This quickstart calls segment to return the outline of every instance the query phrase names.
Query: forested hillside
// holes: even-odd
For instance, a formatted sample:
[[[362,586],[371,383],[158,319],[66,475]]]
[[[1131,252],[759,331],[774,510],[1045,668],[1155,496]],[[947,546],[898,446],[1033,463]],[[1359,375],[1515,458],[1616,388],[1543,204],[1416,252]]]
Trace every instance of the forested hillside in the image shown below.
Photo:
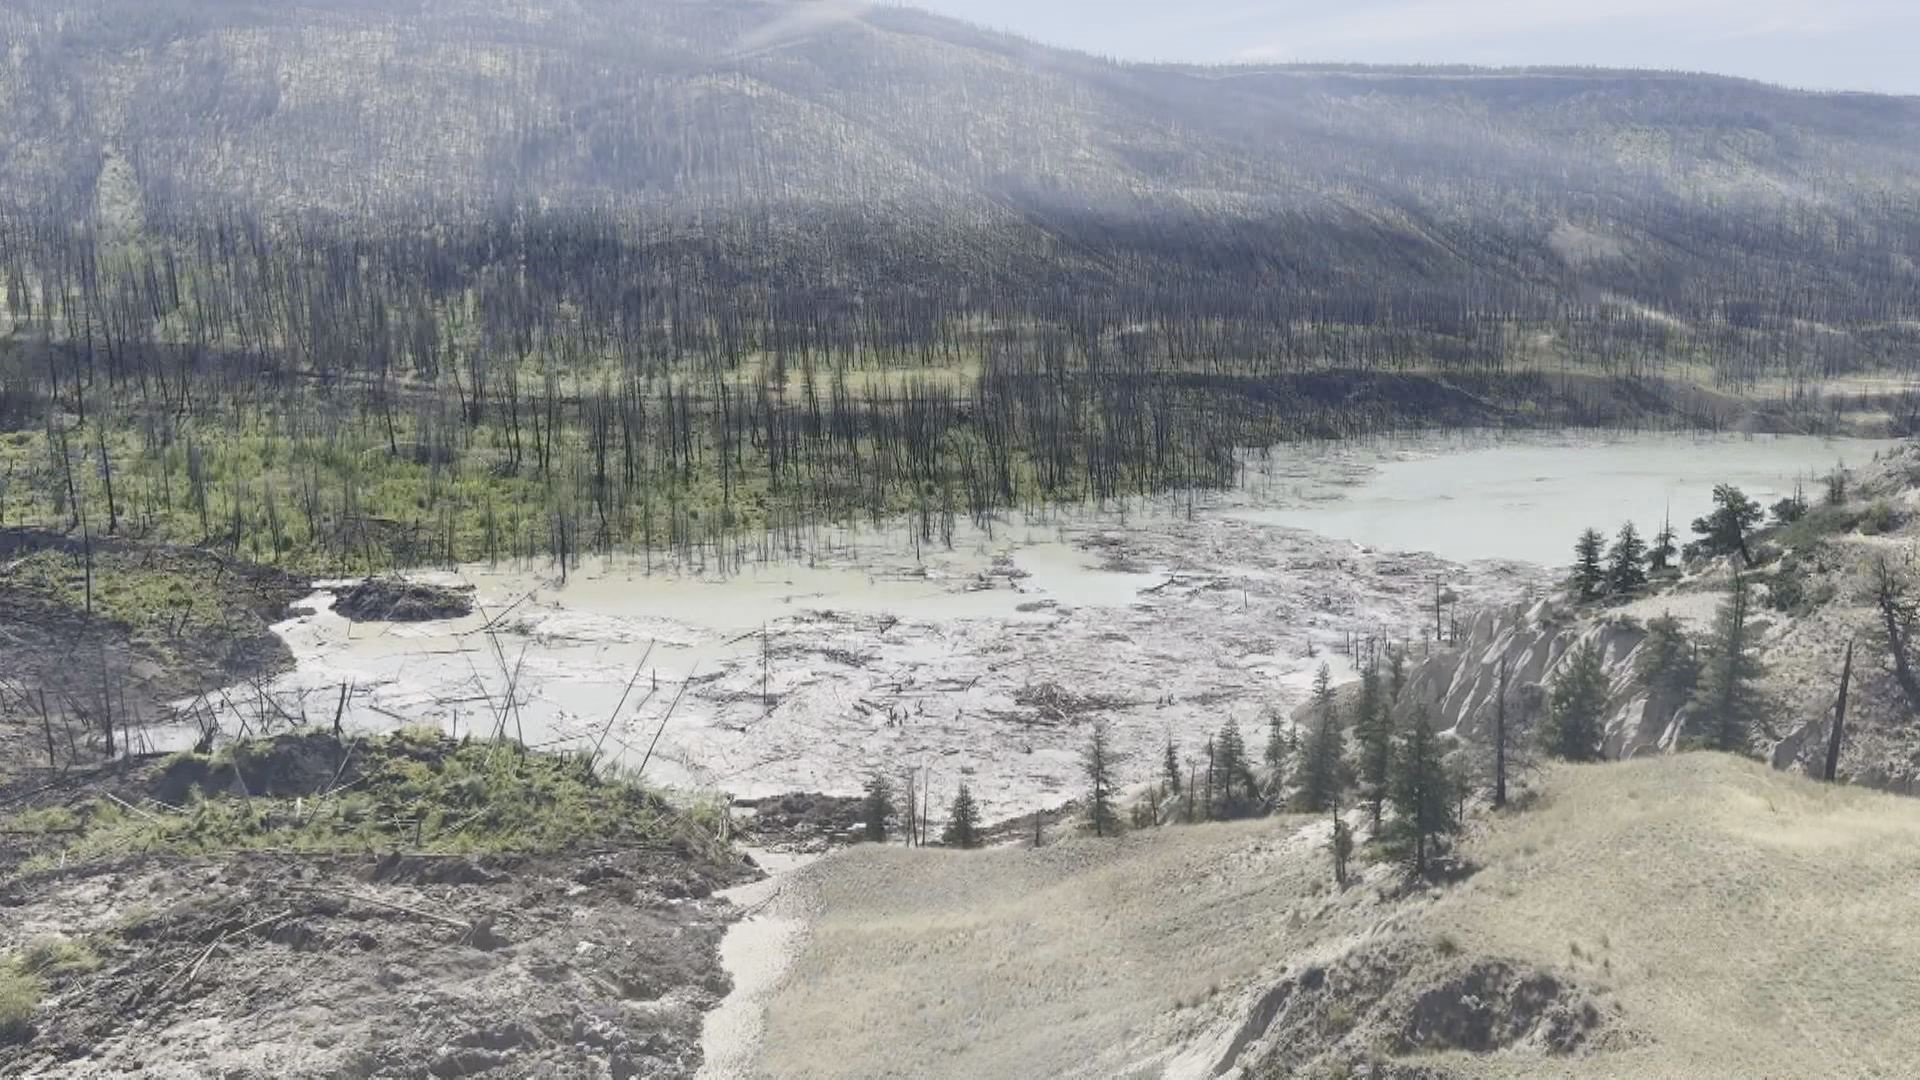
[[[713,281],[843,301],[910,284],[957,308],[1089,304],[1112,326],[1204,315],[1261,326],[1256,344],[1228,338],[1216,350],[1325,356],[1325,339],[1289,340],[1282,328],[1333,321],[1444,335],[1475,356],[1510,357],[1532,339],[1500,340],[1516,322],[1552,320],[1575,352],[1605,351],[1596,336],[1672,352],[1670,336],[1683,326],[1714,359],[1829,354],[1836,365],[1898,355],[1912,341],[1920,212],[1920,101],[1859,95],[1809,95],[1721,78],[1593,71],[1517,72],[1170,68],[1117,65],[1029,44],[909,10],[735,0],[418,0],[287,4],[245,0],[25,0],[0,15],[10,49],[0,81],[0,179],[21,210],[175,231],[233,214],[279,222],[323,213],[379,235],[425,219],[439,226],[570,210],[565,230],[640,248],[649,267],[699,253]],[[1377,347],[1396,359],[1426,351],[1404,340]],[[454,242],[455,266],[487,261]]]
[[[1920,343],[1920,100],[1807,94],[1719,78],[1624,72],[1145,67],[1052,50],[906,9],[738,0],[318,0],[20,0],[0,10],[0,285],[0,425],[22,434],[0,453],[0,518],[227,541],[365,562],[624,543],[668,543],[829,514],[917,509],[925,520],[1041,499],[1104,497],[1229,479],[1236,447],[1407,423],[1728,422],[1727,393],[1792,397],[1800,426],[1831,421],[1807,393],[1834,377],[1897,376],[1835,408],[1910,419],[1899,393]]]

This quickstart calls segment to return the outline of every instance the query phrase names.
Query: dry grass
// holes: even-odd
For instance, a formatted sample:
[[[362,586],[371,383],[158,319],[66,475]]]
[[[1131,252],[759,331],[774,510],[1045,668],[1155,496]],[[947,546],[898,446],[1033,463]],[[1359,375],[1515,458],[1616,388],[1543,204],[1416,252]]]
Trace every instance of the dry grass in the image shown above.
[[[1272,958],[1311,948],[1319,934],[1315,913],[1328,902],[1324,856],[1293,837],[1298,821],[1273,821],[1228,826],[1171,829],[1105,842],[1075,840],[1040,849],[998,849],[971,853],[862,847],[831,858],[806,874],[817,912],[806,944],[768,1010],[763,1074],[799,1080],[810,1077],[965,1077],[1157,1075],[1166,1048],[1178,1040],[1163,1031],[1214,1017],[1215,997],[1257,976]]]
[[[1447,1074],[1494,1078],[1909,1077],[1920,1046],[1920,803],[1853,789],[1833,789],[1727,757],[1696,755],[1552,772],[1540,807],[1483,824],[1466,848],[1482,871],[1439,897],[1382,898],[1383,867],[1363,886],[1335,896],[1328,888],[1323,824],[1292,820],[1150,832],[1107,843],[1073,841],[1040,851],[1005,849],[972,854],[861,848],[818,863],[794,889],[812,906],[812,928],[769,1012],[761,1072],[782,1077],[1206,1076],[1252,993],[1362,942],[1401,937],[1553,971],[1619,1006],[1630,1045],[1580,1057],[1550,1057],[1532,1050],[1432,1058]]]
[[[1911,1077],[1920,1051],[1920,803],[1856,789],[1827,787],[1748,762],[1703,754],[1556,772],[1546,809],[1510,820],[1475,846],[1487,869],[1445,899],[1430,916],[1469,949],[1561,966],[1610,991],[1649,1044],[1631,1051],[1557,1064],[1484,1062],[1470,1072],[1499,1077]]]

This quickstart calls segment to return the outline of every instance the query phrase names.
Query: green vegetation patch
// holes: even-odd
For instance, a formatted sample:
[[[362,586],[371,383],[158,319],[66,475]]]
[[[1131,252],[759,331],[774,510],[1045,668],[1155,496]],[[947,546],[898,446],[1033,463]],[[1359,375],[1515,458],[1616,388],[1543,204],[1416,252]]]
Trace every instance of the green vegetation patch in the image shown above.
[[[31,1015],[41,999],[43,988],[40,979],[9,962],[0,962],[0,1045],[24,1041],[31,1033]]]
[[[26,1041],[32,1034],[32,1015],[44,996],[48,981],[57,982],[96,971],[102,963],[91,947],[80,941],[57,934],[36,938],[18,952],[0,958],[0,1045]]]
[[[171,636],[193,626],[219,625],[225,622],[225,607],[218,591],[208,588],[205,573],[176,564],[140,561],[96,552],[91,577],[91,602],[94,615],[124,624],[136,631]],[[5,585],[42,596],[64,607],[85,611],[89,602],[89,577],[83,556],[56,550],[42,550],[17,560],[5,575]]]
[[[176,754],[155,766],[148,780],[150,797],[141,802],[99,799],[73,812],[80,826],[65,845],[38,853],[27,869],[146,852],[201,855],[250,850],[317,852],[402,850],[427,853],[528,852],[670,845],[684,849],[718,847],[713,830],[628,780],[603,776],[581,755],[531,752],[509,742],[455,741],[436,731],[408,731],[368,739],[344,740],[321,734],[293,735],[235,745],[214,755]],[[49,831],[42,815],[0,820],[0,828]]]

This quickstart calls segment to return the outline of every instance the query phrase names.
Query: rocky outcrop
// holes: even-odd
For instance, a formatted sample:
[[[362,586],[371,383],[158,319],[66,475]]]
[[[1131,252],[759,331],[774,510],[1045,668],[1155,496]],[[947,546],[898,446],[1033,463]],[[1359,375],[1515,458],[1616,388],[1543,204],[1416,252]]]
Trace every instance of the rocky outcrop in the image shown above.
[[[1477,1054],[1519,1050],[1545,1057],[1562,1057],[1616,1048],[1633,1040],[1615,1005],[1561,974],[1495,959],[1460,956],[1401,939],[1358,946],[1332,963],[1308,966],[1273,986],[1260,998],[1212,1074],[1218,1076],[1360,1075],[1410,1080],[1446,1077],[1451,1073],[1393,1060],[1408,1055],[1455,1051]]]
[[[1542,600],[1528,605],[1482,612],[1470,620],[1454,644],[1412,664],[1404,689],[1395,702],[1396,715],[1404,721],[1423,707],[1435,729],[1482,746],[1491,738],[1502,662],[1508,664],[1507,718],[1517,731],[1538,727],[1545,717],[1548,688],[1575,647],[1590,642],[1599,649],[1609,682],[1606,752],[1612,758],[1670,749],[1678,737],[1684,701],[1645,691],[1633,677],[1633,657],[1647,634],[1637,622],[1623,617],[1585,619],[1574,616],[1554,600]]]

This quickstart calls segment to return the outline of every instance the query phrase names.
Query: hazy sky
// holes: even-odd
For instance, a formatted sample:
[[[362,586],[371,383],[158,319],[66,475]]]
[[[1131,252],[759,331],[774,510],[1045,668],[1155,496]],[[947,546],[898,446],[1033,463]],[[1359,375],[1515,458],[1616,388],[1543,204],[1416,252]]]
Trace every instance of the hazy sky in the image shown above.
[[[1380,63],[1571,64],[1704,70],[1806,87],[1920,94],[1920,0],[908,0],[917,5],[1053,43],[1131,59],[1213,62],[1254,61],[1359,61]]]

